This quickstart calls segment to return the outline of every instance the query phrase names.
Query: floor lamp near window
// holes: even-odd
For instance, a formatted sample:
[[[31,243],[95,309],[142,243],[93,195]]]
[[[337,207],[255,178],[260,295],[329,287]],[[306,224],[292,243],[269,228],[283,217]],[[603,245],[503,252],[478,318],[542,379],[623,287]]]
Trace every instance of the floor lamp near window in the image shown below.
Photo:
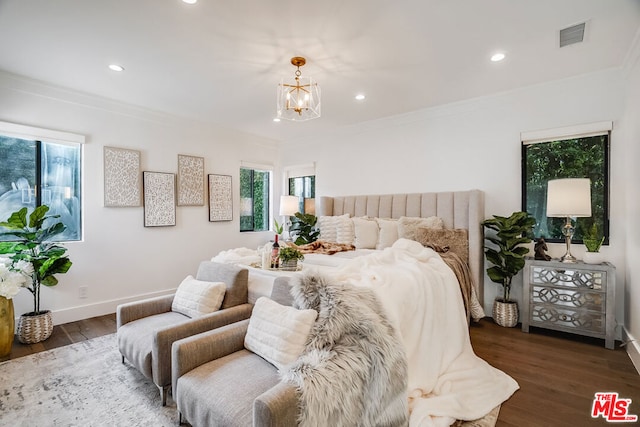
[[[547,217],[565,217],[566,221],[561,233],[565,236],[566,248],[566,252],[559,260],[568,263],[573,263],[577,261],[577,258],[571,254],[570,245],[575,229],[572,223],[572,217],[589,217],[592,215],[591,210],[591,184],[590,179],[584,178],[567,178],[563,179],[550,180],[548,183],[547,194]]]

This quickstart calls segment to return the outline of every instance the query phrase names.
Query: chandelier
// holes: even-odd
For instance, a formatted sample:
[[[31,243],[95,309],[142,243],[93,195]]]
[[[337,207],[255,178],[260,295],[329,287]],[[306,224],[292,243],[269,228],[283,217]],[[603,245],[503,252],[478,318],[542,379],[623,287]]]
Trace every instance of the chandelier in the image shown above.
[[[302,77],[300,67],[305,65],[306,61],[304,57],[292,57],[291,62],[297,69],[295,72],[295,82],[286,83],[283,78],[278,86],[277,97],[277,118],[295,121],[304,121],[320,117],[321,113],[321,108],[320,89],[316,82],[310,77]]]

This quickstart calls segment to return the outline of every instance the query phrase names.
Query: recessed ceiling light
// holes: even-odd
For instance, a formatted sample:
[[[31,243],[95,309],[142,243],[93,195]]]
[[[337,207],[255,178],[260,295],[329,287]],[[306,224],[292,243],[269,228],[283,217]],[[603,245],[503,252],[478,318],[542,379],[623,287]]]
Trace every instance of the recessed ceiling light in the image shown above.
[[[357,94],[355,97],[356,100],[363,100],[365,99],[365,95],[363,94]]]
[[[496,62],[503,60],[505,58],[505,54],[503,53],[496,53],[491,57],[491,61]]]
[[[281,121],[279,117],[278,119],[277,117],[273,119],[273,122],[280,122]]]
[[[194,4],[198,1],[196,0],[181,0],[185,3],[190,4]]]
[[[116,64],[110,64],[109,67],[111,70],[119,72],[124,71],[124,67],[121,66]]]

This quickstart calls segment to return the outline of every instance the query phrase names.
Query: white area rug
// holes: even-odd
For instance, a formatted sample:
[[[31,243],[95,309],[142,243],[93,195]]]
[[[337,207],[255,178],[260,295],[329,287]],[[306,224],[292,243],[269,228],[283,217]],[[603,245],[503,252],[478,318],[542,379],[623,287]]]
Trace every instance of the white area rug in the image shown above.
[[[169,399],[166,407],[162,407],[157,387],[127,363],[121,364],[121,356],[117,348],[116,334],[101,337],[0,363],[0,426],[65,426],[177,426],[178,417],[174,402]]]

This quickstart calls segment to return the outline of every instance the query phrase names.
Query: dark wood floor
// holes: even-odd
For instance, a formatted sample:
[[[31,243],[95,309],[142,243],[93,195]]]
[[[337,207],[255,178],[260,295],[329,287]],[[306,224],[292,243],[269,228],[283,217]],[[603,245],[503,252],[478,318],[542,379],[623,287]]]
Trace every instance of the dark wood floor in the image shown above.
[[[520,388],[501,408],[497,426],[509,426],[526,427],[611,425],[601,418],[592,420],[590,414],[595,392],[618,392],[620,397],[632,400],[630,414],[640,415],[640,378],[624,349],[617,346],[615,350],[605,350],[603,340],[585,338],[538,329],[529,334],[522,333],[519,328],[505,328],[495,325],[491,319],[484,319],[477,324],[471,325],[470,333],[475,353],[492,365],[511,375],[520,384]],[[47,341],[33,345],[22,345],[15,340],[11,355],[3,360],[15,358],[115,332],[116,326],[114,314],[56,326],[53,334]]]
[[[45,341],[40,343],[28,345],[22,344],[14,337],[14,342],[12,346],[12,351],[8,357],[0,358],[0,362],[55,348],[86,340],[116,332],[116,318],[115,313],[108,315],[92,318],[70,323],[54,326],[52,336]]]

